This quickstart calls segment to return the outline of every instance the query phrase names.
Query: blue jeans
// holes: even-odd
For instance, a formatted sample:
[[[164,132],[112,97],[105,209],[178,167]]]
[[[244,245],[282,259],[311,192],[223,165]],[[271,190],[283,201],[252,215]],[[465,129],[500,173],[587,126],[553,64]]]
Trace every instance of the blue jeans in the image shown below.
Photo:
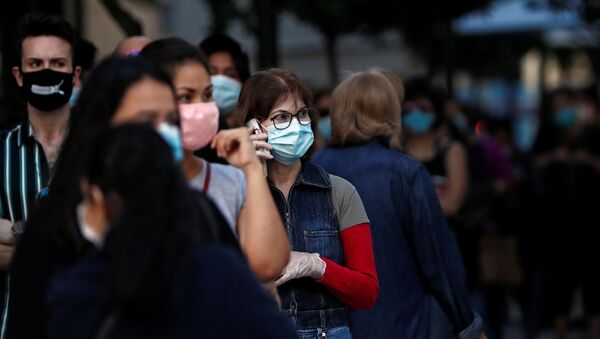
[[[297,335],[299,339],[351,339],[352,337],[348,326],[344,326],[327,329],[321,329],[321,328],[306,330],[297,330]]]

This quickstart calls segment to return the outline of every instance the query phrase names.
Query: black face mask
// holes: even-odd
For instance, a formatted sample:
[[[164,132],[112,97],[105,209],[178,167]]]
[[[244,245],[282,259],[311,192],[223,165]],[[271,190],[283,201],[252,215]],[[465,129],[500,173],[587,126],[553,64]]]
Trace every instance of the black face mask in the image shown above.
[[[69,102],[73,87],[73,74],[60,72],[49,69],[32,72],[25,72],[21,73],[23,82],[23,91],[26,101],[36,108],[42,111],[53,111],[63,106]]]

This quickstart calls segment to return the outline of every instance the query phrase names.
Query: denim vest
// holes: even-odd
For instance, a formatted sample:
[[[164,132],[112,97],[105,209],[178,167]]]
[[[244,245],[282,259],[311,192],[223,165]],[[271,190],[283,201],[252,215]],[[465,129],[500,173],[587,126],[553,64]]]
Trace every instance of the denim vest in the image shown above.
[[[339,225],[332,198],[332,185],[328,174],[321,168],[308,161],[304,161],[300,173],[290,191],[287,202],[279,190],[271,184],[271,191],[279,211],[284,221],[292,250],[302,252],[317,253],[339,264],[344,264],[343,250],[339,233]],[[347,325],[347,313],[346,306],[338,300],[323,286],[311,278],[301,278],[289,282],[279,287],[279,292],[282,303],[281,308],[292,320],[298,329],[332,328]]]

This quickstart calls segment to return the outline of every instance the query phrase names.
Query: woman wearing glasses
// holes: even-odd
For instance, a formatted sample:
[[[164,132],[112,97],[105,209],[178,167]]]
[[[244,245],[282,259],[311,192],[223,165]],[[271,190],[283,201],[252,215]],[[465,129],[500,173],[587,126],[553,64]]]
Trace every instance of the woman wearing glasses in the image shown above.
[[[345,180],[329,174],[308,160],[315,138],[317,111],[311,107],[312,98],[306,86],[291,72],[281,69],[273,69],[255,73],[245,83],[240,96],[236,114],[240,122],[248,124],[253,118],[261,133],[254,138],[267,140],[273,158],[266,161],[267,174],[272,194],[284,222],[292,249],[291,256],[282,276],[277,281],[283,310],[294,321],[300,338],[351,338],[347,320],[347,308],[370,308],[376,300],[379,290],[372,249],[370,225],[361,201],[354,187]],[[265,146],[257,142],[257,147]]]

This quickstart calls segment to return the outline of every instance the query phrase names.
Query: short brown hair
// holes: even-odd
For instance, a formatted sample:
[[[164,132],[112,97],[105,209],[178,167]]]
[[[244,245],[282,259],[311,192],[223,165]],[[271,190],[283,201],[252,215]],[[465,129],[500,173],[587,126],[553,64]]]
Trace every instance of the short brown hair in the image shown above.
[[[254,118],[260,121],[267,119],[273,108],[286,100],[290,95],[294,96],[303,101],[306,106],[313,107],[313,99],[311,91],[306,86],[295,74],[288,70],[281,68],[274,68],[263,71],[259,71],[254,73],[246,80],[241,91],[238,103],[234,113],[239,124],[243,126],[250,120]],[[309,114],[311,119],[311,128],[315,137],[315,142],[306,155],[311,155],[318,143],[318,128],[317,124],[318,118],[318,111],[312,109]]]
[[[337,86],[333,92],[331,100],[332,145],[339,146],[362,145],[375,137],[383,137],[387,139],[391,148],[400,149],[401,119],[401,108],[398,95],[393,85],[380,71],[372,70],[373,71],[355,73],[344,80]]]

